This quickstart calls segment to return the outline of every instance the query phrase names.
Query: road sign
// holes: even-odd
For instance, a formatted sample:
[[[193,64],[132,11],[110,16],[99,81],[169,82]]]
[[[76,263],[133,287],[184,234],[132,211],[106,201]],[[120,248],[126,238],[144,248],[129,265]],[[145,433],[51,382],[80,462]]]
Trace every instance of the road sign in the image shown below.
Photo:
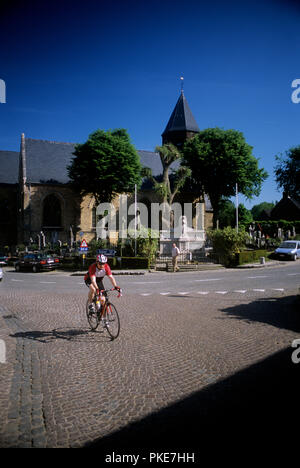
[[[98,249],[97,252],[97,254],[102,254],[109,257],[114,257],[116,253],[116,250],[110,249]]]
[[[83,249],[88,249],[88,245],[85,239],[83,239],[80,245],[80,248]]]

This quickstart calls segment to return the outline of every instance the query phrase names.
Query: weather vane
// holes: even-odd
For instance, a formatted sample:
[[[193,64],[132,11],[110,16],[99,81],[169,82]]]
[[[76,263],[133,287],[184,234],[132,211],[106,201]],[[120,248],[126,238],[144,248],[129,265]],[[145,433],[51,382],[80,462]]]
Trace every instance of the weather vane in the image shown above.
[[[181,92],[183,95],[184,87],[184,77],[182,76],[180,77],[181,83]]]

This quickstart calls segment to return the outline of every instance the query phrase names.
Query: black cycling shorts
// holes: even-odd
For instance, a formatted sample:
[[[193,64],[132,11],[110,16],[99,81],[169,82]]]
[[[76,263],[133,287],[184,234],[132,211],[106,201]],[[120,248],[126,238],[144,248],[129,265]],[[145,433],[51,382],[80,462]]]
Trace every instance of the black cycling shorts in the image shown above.
[[[96,282],[99,290],[103,290],[105,289],[104,287],[102,278],[96,278]],[[89,287],[91,283],[91,281],[90,276],[85,282],[86,286]]]

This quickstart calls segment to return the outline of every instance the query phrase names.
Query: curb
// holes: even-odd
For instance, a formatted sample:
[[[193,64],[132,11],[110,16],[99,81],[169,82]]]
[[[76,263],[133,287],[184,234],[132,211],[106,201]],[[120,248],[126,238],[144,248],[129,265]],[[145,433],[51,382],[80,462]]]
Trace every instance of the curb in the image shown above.
[[[264,264],[257,263],[240,265],[235,267],[236,269],[255,268],[262,268],[276,266],[282,266],[287,265],[287,262],[275,261],[271,261]]]

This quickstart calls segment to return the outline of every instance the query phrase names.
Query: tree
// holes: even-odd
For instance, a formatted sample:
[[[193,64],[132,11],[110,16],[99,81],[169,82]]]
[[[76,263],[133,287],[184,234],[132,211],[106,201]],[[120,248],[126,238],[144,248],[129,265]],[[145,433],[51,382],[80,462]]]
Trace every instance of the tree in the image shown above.
[[[274,156],[278,162],[274,170],[275,178],[278,188],[280,188],[290,196],[296,200],[300,200],[300,145],[287,150],[284,157],[281,153],[281,155]]]
[[[72,162],[68,168],[69,178],[74,189],[82,195],[90,194],[94,196],[97,205],[103,202],[110,202],[117,194],[127,192],[133,192],[135,185],[140,186],[141,182],[141,166],[138,154],[131,142],[126,130],[122,129],[117,129],[112,131],[108,131],[98,130],[91,134],[85,143],[76,145]]]
[[[233,202],[227,199],[221,199],[219,207],[220,207],[219,212],[219,228],[221,229],[227,227],[227,226],[234,227],[236,222],[236,208]]]
[[[169,143],[162,146],[158,146],[154,149],[159,153],[162,165],[162,178],[153,177],[151,170],[149,168],[145,168],[143,174],[151,180],[154,186],[154,190],[159,196],[162,202],[168,203],[170,205],[172,204],[175,197],[184,185],[187,178],[191,175],[191,171],[187,167],[181,166],[176,170],[171,168],[171,165],[176,161],[181,161],[182,155],[175,145]]]
[[[207,129],[200,132],[192,139],[187,141],[184,146],[183,153],[183,164],[190,168],[192,172],[192,181],[194,186],[202,196],[206,193],[209,197],[213,208],[214,214],[213,221],[215,227],[219,214],[220,203],[223,197],[227,198],[235,195],[236,187],[238,183],[238,191],[250,199],[254,196],[258,196],[260,192],[262,183],[269,176],[264,169],[259,169],[257,160],[252,153],[252,147],[246,143],[245,139],[242,133],[235,130],[224,130],[217,127]]]
[[[264,217],[264,212],[266,213],[270,212],[275,205],[273,202],[263,202],[261,203],[253,206],[251,210],[252,215],[254,220],[262,220]]]
[[[236,206],[232,201],[228,200],[221,200],[220,204],[219,217],[219,224],[220,228],[224,228],[228,226],[235,227],[236,225]],[[238,211],[238,216],[239,226],[242,227],[242,226],[247,227],[253,221],[253,217],[251,211],[246,208],[243,204],[239,204]]]

